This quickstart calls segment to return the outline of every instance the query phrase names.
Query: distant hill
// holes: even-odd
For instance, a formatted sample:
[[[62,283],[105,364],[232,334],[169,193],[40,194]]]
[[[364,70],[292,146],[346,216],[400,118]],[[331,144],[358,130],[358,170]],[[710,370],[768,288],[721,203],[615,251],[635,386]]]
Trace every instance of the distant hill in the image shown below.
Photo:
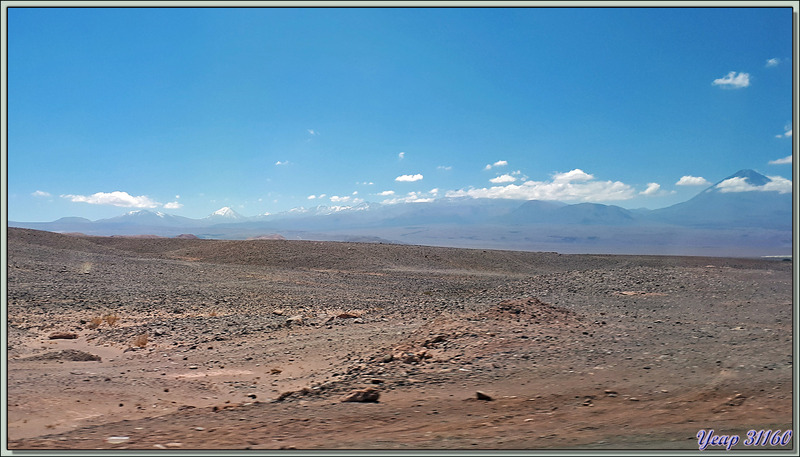
[[[286,240],[286,238],[279,234],[269,234],[265,235],[260,235],[252,237],[246,238],[249,240]]]
[[[617,206],[594,203],[566,204],[562,202],[534,200],[447,198],[423,202],[390,204],[364,203],[352,206],[319,206],[312,208],[299,208],[276,214],[245,217],[226,206],[204,218],[194,219],[145,210],[131,211],[120,216],[94,221],[72,217],[44,223],[9,222],[9,226],[59,232],[77,232],[88,235],[110,235],[246,239],[275,239],[356,241],[520,250],[535,250],[584,253],[656,253],[694,255],[785,255],[792,252],[792,195],[790,181],[774,180],[752,170],[740,170],[709,187],[687,201],[656,210],[639,209],[629,210]]]
[[[525,203],[502,219],[510,223],[519,224],[539,224],[543,223],[558,224],[603,225],[627,225],[635,222],[635,218],[631,212],[618,206],[589,203],[582,203],[571,205],[555,202],[533,200]]]
[[[158,235],[150,234],[142,234],[138,235],[111,235],[111,237],[129,238],[140,239],[157,239],[166,238],[166,237]]]

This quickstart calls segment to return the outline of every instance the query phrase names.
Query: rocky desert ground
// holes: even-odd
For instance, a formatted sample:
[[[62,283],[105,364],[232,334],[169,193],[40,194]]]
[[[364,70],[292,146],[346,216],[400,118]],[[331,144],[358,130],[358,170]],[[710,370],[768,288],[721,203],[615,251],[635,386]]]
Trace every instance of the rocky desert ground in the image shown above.
[[[228,450],[241,449],[538,450],[542,449],[699,450],[698,431],[740,439],[733,449],[794,451],[793,422],[793,350],[792,261],[735,258],[579,255],[381,244],[268,240],[238,241],[93,237],[8,228],[6,400],[8,450]],[[749,433],[763,431],[780,437],[763,446],[745,443]],[[706,450],[723,447],[713,438]]]

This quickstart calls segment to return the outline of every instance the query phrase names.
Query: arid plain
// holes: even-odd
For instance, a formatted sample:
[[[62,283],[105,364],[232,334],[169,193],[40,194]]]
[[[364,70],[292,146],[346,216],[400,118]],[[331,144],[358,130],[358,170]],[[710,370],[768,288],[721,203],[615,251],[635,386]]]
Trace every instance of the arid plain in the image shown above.
[[[239,241],[90,237],[11,228],[8,232],[7,403],[9,449],[691,449],[698,450],[697,431],[713,429],[717,435],[741,435],[737,449],[761,449],[742,445],[748,430],[792,430],[792,261],[732,258],[580,255],[380,244],[270,240]]]

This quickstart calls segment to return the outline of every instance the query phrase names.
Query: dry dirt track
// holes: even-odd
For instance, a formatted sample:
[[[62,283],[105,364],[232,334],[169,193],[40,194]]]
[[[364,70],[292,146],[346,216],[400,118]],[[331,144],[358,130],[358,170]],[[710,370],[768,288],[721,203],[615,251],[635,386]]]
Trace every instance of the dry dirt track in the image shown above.
[[[13,449],[544,449],[698,449],[697,430],[713,428],[717,434],[739,434],[744,442],[748,430],[792,430],[792,262],[723,258],[567,255],[372,244],[287,241],[231,241],[81,237],[10,228],[8,232],[8,448]],[[378,402],[341,402],[345,394],[370,387],[380,394]],[[114,314],[119,321],[94,327],[92,319]],[[76,339],[48,339],[55,332],[75,333]],[[100,361],[72,361],[85,353],[101,357]],[[143,348],[133,344],[138,335],[148,335]],[[477,390],[493,399],[477,400]]]

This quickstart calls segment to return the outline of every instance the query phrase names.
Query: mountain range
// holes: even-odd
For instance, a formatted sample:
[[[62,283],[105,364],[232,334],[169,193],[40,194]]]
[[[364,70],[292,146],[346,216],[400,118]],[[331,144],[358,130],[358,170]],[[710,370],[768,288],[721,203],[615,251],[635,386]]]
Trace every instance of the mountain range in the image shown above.
[[[792,245],[792,194],[785,189],[770,190],[771,179],[752,170],[742,170],[707,188],[687,201],[656,210],[639,209],[631,210],[612,205],[589,203],[568,204],[554,201],[457,198],[445,198],[423,203],[406,203],[387,205],[366,202],[353,206],[319,206],[312,208],[297,208],[280,213],[246,217],[226,206],[204,218],[195,219],[146,210],[135,210],[116,217],[94,221],[77,217],[65,217],[52,222],[8,222],[9,226],[60,232],[75,232],[87,235],[147,235],[174,236],[191,233],[201,238],[224,239],[277,238],[315,240],[358,241],[519,250],[556,251],[562,253],[652,254],[735,256],[778,256],[790,254]],[[730,182],[738,186],[737,191],[730,190]]]

